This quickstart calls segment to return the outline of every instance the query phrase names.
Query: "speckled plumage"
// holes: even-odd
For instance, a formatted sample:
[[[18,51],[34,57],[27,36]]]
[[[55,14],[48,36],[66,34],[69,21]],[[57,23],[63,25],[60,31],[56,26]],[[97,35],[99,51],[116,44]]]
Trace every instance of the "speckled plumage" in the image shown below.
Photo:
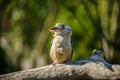
[[[54,63],[63,63],[71,60],[72,50],[71,43],[71,39],[70,39],[72,32],[70,27],[66,25],[61,23],[57,23],[55,27],[50,29],[48,29],[52,32],[54,32],[54,37],[52,43],[52,45],[50,51],[50,55]]]

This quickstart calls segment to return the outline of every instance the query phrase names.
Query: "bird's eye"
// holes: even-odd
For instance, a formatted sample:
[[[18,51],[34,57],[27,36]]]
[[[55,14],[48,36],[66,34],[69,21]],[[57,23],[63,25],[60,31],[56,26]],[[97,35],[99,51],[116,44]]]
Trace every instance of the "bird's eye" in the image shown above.
[[[103,51],[99,51],[100,54],[103,54]]]
[[[61,26],[62,30],[66,29],[65,28],[65,25],[63,23]]]

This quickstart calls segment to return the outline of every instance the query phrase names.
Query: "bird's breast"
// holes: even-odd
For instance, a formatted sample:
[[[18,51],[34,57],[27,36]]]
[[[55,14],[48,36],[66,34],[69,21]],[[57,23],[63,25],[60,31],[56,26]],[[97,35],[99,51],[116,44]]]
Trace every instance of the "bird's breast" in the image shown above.
[[[52,52],[59,52],[59,51],[65,53],[71,51],[71,44],[70,44],[70,39],[67,39],[62,37],[58,37],[53,39],[53,42],[51,47]],[[62,49],[62,51],[60,51]],[[60,50],[59,49],[60,49]]]
[[[52,46],[59,47],[71,46],[70,45],[70,39],[60,38],[54,38],[53,41]]]

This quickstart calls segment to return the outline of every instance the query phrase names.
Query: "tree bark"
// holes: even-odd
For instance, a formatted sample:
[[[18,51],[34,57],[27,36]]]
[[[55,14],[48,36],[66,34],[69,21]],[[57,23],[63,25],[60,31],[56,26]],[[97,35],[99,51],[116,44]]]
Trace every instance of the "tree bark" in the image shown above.
[[[15,72],[7,74],[1,75],[0,76],[0,80],[71,80],[90,79],[90,80],[93,79],[120,79],[120,65],[112,65],[113,71],[106,67],[103,63],[98,61],[94,62],[90,61],[83,64],[81,61],[73,61],[75,62],[71,62],[63,64],[59,64],[44,66],[39,68],[26,70],[22,71]]]

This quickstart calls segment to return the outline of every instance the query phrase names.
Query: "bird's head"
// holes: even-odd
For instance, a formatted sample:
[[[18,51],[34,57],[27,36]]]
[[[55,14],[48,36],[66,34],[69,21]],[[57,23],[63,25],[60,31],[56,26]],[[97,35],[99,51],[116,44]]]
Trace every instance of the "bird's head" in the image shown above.
[[[55,33],[55,37],[57,35],[68,36],[66,37],[71,37],[72,33],[72,31],[70,27],[69,26],[62,23],[57,23],[55,26],[55,27],[49,29],[49,31]]]
[[[92,53],[93,55],[97,55],[103,57],[104,57],[104,52],[103,51],[94,49]]]

